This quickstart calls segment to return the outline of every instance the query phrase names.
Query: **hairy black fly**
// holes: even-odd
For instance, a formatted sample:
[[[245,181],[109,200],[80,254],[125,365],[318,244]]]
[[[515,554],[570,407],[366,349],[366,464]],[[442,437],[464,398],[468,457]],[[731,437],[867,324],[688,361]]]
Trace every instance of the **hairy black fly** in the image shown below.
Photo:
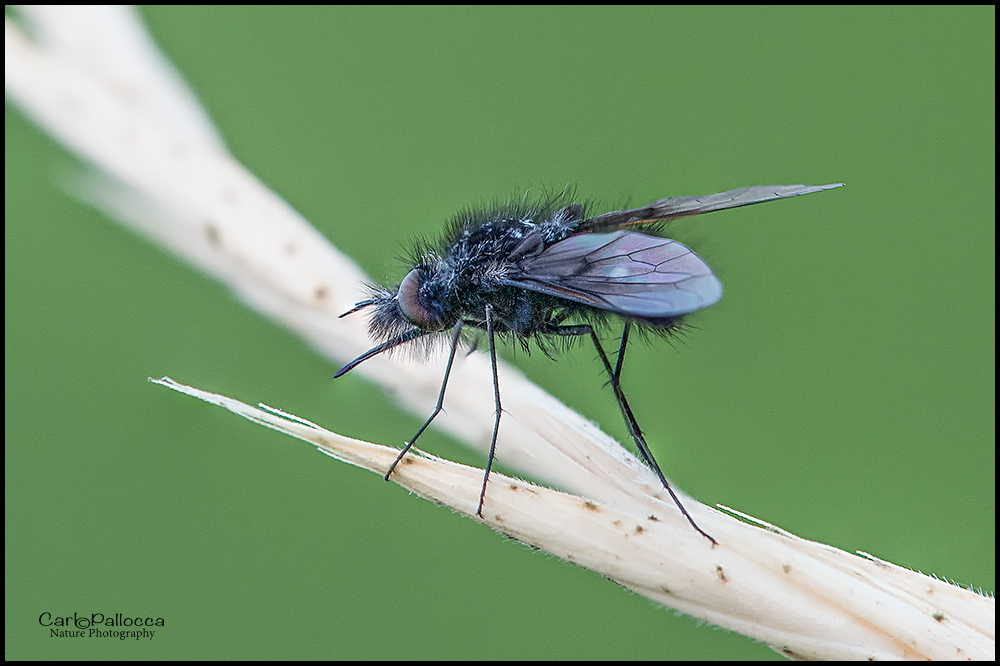
[[[371,357],[429,335],[450,335],[450,353],[435,409],[385,473],[386,479],[442,408],[450,370],[464,330],[473,328],[486,333],[493,370],[496,417],[477,513],[481,516],[500,423],[501,405],[496,370],[495,338],[511,338],[527,346],[532,340],[546,349],[546,339],[589,336],[594,342],[629,431],[642,456],[691,525],[714,544],[715,540],[698,526],[677,497],[653,457],[621,388],[622,365],[632,325],[658,332],[675,330],[683,316],[711,305],[720,300],[723,286],[706,263],[682,243],[647,233],[661,223],[678,218],[801,195],[838,187],[843,184],[747,187],[709,196],[663,198],[643,207],[589,216],[582,205],[569,201],[565,195],[534,202],[523,201],[461,214],[453,221],[441,245],[420,247],[410,271],[396,288],[375,287],[371,296],[342,316],[373,307],[369,328],[372,338],[381,343],[338,370],[337,378]],[[593,328],[613,314],[625,321],[615,365],[611,364]]]

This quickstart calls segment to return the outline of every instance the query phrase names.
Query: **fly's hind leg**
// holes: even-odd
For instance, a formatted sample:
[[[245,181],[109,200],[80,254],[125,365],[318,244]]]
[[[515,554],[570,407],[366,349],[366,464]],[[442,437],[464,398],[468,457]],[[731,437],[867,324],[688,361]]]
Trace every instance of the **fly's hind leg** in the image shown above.
[[[615,366],[612,366],[592,326],[587,324],[573,325],[559,325],[556,320],[547,332],[557,335],[566,336],[590,335],[608,375],[617,402],[630,434],[646,464],[653,470],[683,515],[696,531],[711,541],[713,546],[717,544],[716,540],[698,526],[681,502],[657,464],[645,440],[621,387],[621,373],[631,325],[629,322],[625,322]]]

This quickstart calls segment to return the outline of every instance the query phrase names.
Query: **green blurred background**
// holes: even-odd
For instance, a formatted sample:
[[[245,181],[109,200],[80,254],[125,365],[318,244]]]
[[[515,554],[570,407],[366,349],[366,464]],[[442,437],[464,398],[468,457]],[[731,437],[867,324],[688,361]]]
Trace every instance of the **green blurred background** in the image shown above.
[[[632,346],[626,377],[628,395],[668,476],[703,502],[730,505],[801,535],[992,591],[995,585],[995,235],[995,8],[375,8],[185,8],[142,9],[154,37],[199,94],[238,157],[377,279],[402,277],[395,258],[411,236],[437,233],[446,217],[468,203],[533,187],[575,185],[583,196],[615,205],[762,184],[846,182],[845,189],[683,221],[670,232],[697,247],[726,283],[724,301],[693,319],[697,329],[679,343]],[[346,434],[396,446],[420,424],[358,376],[332,382],[333,368],[294,337],[236,303],[223,288],[62,193],[55,182],[73,160],[7,104],[5,116],[5,650],[7,658],[354,658],[685,659],[778,658],[769,648],[663,609],[587,571],[539,554],[288,438],[145,381],[161,375],[251,402],[264,401]],[[577,348],[554,363],[537,354],[513,359],[538,383],[621,439],[626,432],[591,349]],[[37,620],[41,612],[124,612],[165,617],[167,623],[152,642],[52,639]],[[482,457],[432,431],[421,442],[425,450],[481,466]]]

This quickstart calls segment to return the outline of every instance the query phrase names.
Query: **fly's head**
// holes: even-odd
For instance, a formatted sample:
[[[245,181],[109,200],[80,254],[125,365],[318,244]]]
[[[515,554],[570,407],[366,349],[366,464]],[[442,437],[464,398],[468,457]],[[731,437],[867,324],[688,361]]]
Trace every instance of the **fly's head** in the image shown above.
[[[375,341],[388,341],[415,331],[430,333],[450,330],[458,320],[450,311],[447,301],[447,289],[432,266],[418,265],[412,269],[394,289],[376,285],[371,288],[372,297],[358,304],[343,316],[372,307],[368,332]]]
[[[424,331],[433,332],[448,330],[458,321],[449,306],[449,290],[439,271],[427,266],[417,266],[406,275],[400,284],[395,295],[396,307],[407,322]]]

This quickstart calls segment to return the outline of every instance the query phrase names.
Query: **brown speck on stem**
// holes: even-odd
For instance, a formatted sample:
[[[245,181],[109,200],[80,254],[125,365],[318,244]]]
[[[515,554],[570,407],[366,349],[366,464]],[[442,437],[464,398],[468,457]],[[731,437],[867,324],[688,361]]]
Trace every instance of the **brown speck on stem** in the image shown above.
[[[210,244],[214,247],[219,247],[221,244],[221,237],[219,229],[211,222],[207,222],[205,226],[205,233]]]

